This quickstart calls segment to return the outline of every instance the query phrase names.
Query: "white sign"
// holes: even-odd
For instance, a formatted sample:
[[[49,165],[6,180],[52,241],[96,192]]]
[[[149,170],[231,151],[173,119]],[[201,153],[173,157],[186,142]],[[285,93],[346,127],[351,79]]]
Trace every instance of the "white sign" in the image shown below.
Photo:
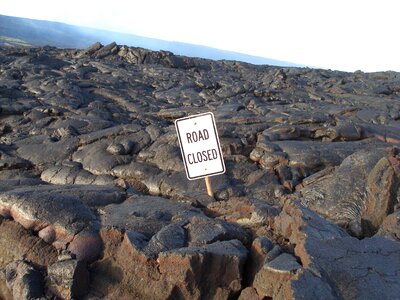
[[[215,122],[214,115],[210,112],[200,114],[182,118],[176,120],[175,123],[186,172],[188,179],[191,180],[217,175],[225,172],[225,167]]]

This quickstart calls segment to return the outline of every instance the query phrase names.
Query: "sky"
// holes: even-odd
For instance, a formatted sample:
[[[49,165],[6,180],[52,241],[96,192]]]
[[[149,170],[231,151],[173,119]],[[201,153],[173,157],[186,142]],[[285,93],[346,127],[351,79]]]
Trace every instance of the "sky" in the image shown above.
[[[171,41],[177,41],[206,46],[284,61],[312,67],[346,71],[360,70],[365,72],[395,70],[400,72],[400,1],[392,0],[249,0],[242,1],[210,0],[195,1],[191,0],[115,0],[109,1],[93,0],[0,0],[0,14],[28,18],[53,21],[120,32]]]

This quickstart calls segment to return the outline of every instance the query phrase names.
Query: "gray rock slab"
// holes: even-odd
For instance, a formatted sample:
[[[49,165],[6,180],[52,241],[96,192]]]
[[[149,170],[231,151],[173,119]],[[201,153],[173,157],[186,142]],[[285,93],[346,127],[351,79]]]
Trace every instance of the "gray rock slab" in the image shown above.
[[[87,267],[87,263],[83,261],[79,261],[74,259],[69,259],[56,262],[48,267],[48,272],[47,285],[50,290],[57,296],[61,298],[68,299],[82,297],[86,295],[88,291],[90,282],[89,272]]]
[[[343,230],[323,219],[316,214],[298,204],[286,204],[281,214],[277,219],[276,228],[281,233],[287,235],[290,231],[289,238],[290,243],[295,244],[294,253],[299,259],[303,268],[320,277],[324,283],[329,285],[334,295],[339,298],[368,299],[377,297],[392,298],[398,291],[400,286],[397,279],[398,275],[400,246],[400,242],[380,237],[366,238],[361,240],[347,235]],[[384,290],[376,288],[384,285]]]
[[[152,196],[132,196],[126,200],[121,204],[112,204],[102,208],[103,212],[101,216],[102,226],[116,226],[125,230],[136,231],[145,235],[150,238],[164,227],[174,221],[188,221],[192,216],[197,215],[204,216],[200,209],[195,208],[187,204],[164,198]]]
[[[8,288],[12,293],[13,299],[34,299],[41,298],[44,294],[44,280],[42,274],[32,266],[28,263],[24,261],[14,261],[6,266],[5,271],[6,283]]]
[[[78,167],[60,166],[53,166],[43,171],[41,175],[41,179],[45,182],[58,185],[64,184],[68,185],[72,184],[85,185],[108,185],[112,186],[115,185],[114,177],[110,175],[100,175],[96,176],[89,172]]]
[[[93,211],[87,205],[94,206],[105,205],[111,203],[117,203],[122,201],[125,195],[120,189],[108,187],[104,188],[97,186],[54,186],[46,185],[44,186],[22,188],[2,193],[0,197],[1,214],[7,217],[11,217],[26,228],[38,231],[39,236],[46,241],[53,244],[57,248],[61,248],[68,245],[68,249],[77,255],[79,259],[84,259],[93,260],[99,255],[100,249],[100,240],[98,234],[100,223]]]
[[[315,180],[310,179],[310,184],[306,184],[304,188],[299,190],[302,196],[301,200],[302,204],[310,208],[329,219],[348,228],[354,235],[361,236],[366,233],[366,229],[362,227],[362,219],[366,217],[364,211],[367,207],[370,195],[369,188],[369,183],[372,179],[368,180],[371,173],[381,159],[389,156],[387,149],[371,149],[358,151],[344,159],[340,165],[326,174],[321,174],[321,177],[315,176]],[[383,193],[385,188],[381,187],[379,193]],[[389,165],[384,168],[392,168]]]
[[[38,166],[44,165],[53,164],[57,162],[62,161],[70,157],[79,146],[79,142],[77,138],[68,138],[55,142],[52,141],[46,137],[41,140],[24,139],[15,144],[18,146],[17,153],[23,158],[29,161]]]

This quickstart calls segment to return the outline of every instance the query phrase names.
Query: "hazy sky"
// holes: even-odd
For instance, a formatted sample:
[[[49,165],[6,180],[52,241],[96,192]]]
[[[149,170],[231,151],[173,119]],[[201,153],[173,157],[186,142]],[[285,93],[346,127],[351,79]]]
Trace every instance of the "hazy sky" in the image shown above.
[[[350,71],[360,70],[367,71],[393,70],[400,71],[400,2],[396,0],[275,0],[247,0],[243,1],[207,0],[200,1],[180,0],[116,0],[108,1],[70,0],[66,1],[46,0],[0,0],[0,14],[61,22],[134,34],[161,39],[202,45],[311,66]]]

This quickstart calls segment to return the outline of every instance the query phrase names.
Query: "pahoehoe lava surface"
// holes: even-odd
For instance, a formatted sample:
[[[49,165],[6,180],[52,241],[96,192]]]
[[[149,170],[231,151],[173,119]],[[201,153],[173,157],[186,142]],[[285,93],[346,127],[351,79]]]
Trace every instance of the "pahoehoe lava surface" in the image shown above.
[[[286,68],[177,56],[165,51],[156,52],[112,44],[104,46],[98,43],[85,50],[42,48],[0,48],[0,299],[72,299],[394,299],[400,296],[400,151],[400,75],[394,72],[351,73],[303,68]],[[208,197],[202,180],[190,181],[186,179],[173,121],[178,118],[208,111],[214,112],[226,165],[226,173],[212,178],[214,197]]]

